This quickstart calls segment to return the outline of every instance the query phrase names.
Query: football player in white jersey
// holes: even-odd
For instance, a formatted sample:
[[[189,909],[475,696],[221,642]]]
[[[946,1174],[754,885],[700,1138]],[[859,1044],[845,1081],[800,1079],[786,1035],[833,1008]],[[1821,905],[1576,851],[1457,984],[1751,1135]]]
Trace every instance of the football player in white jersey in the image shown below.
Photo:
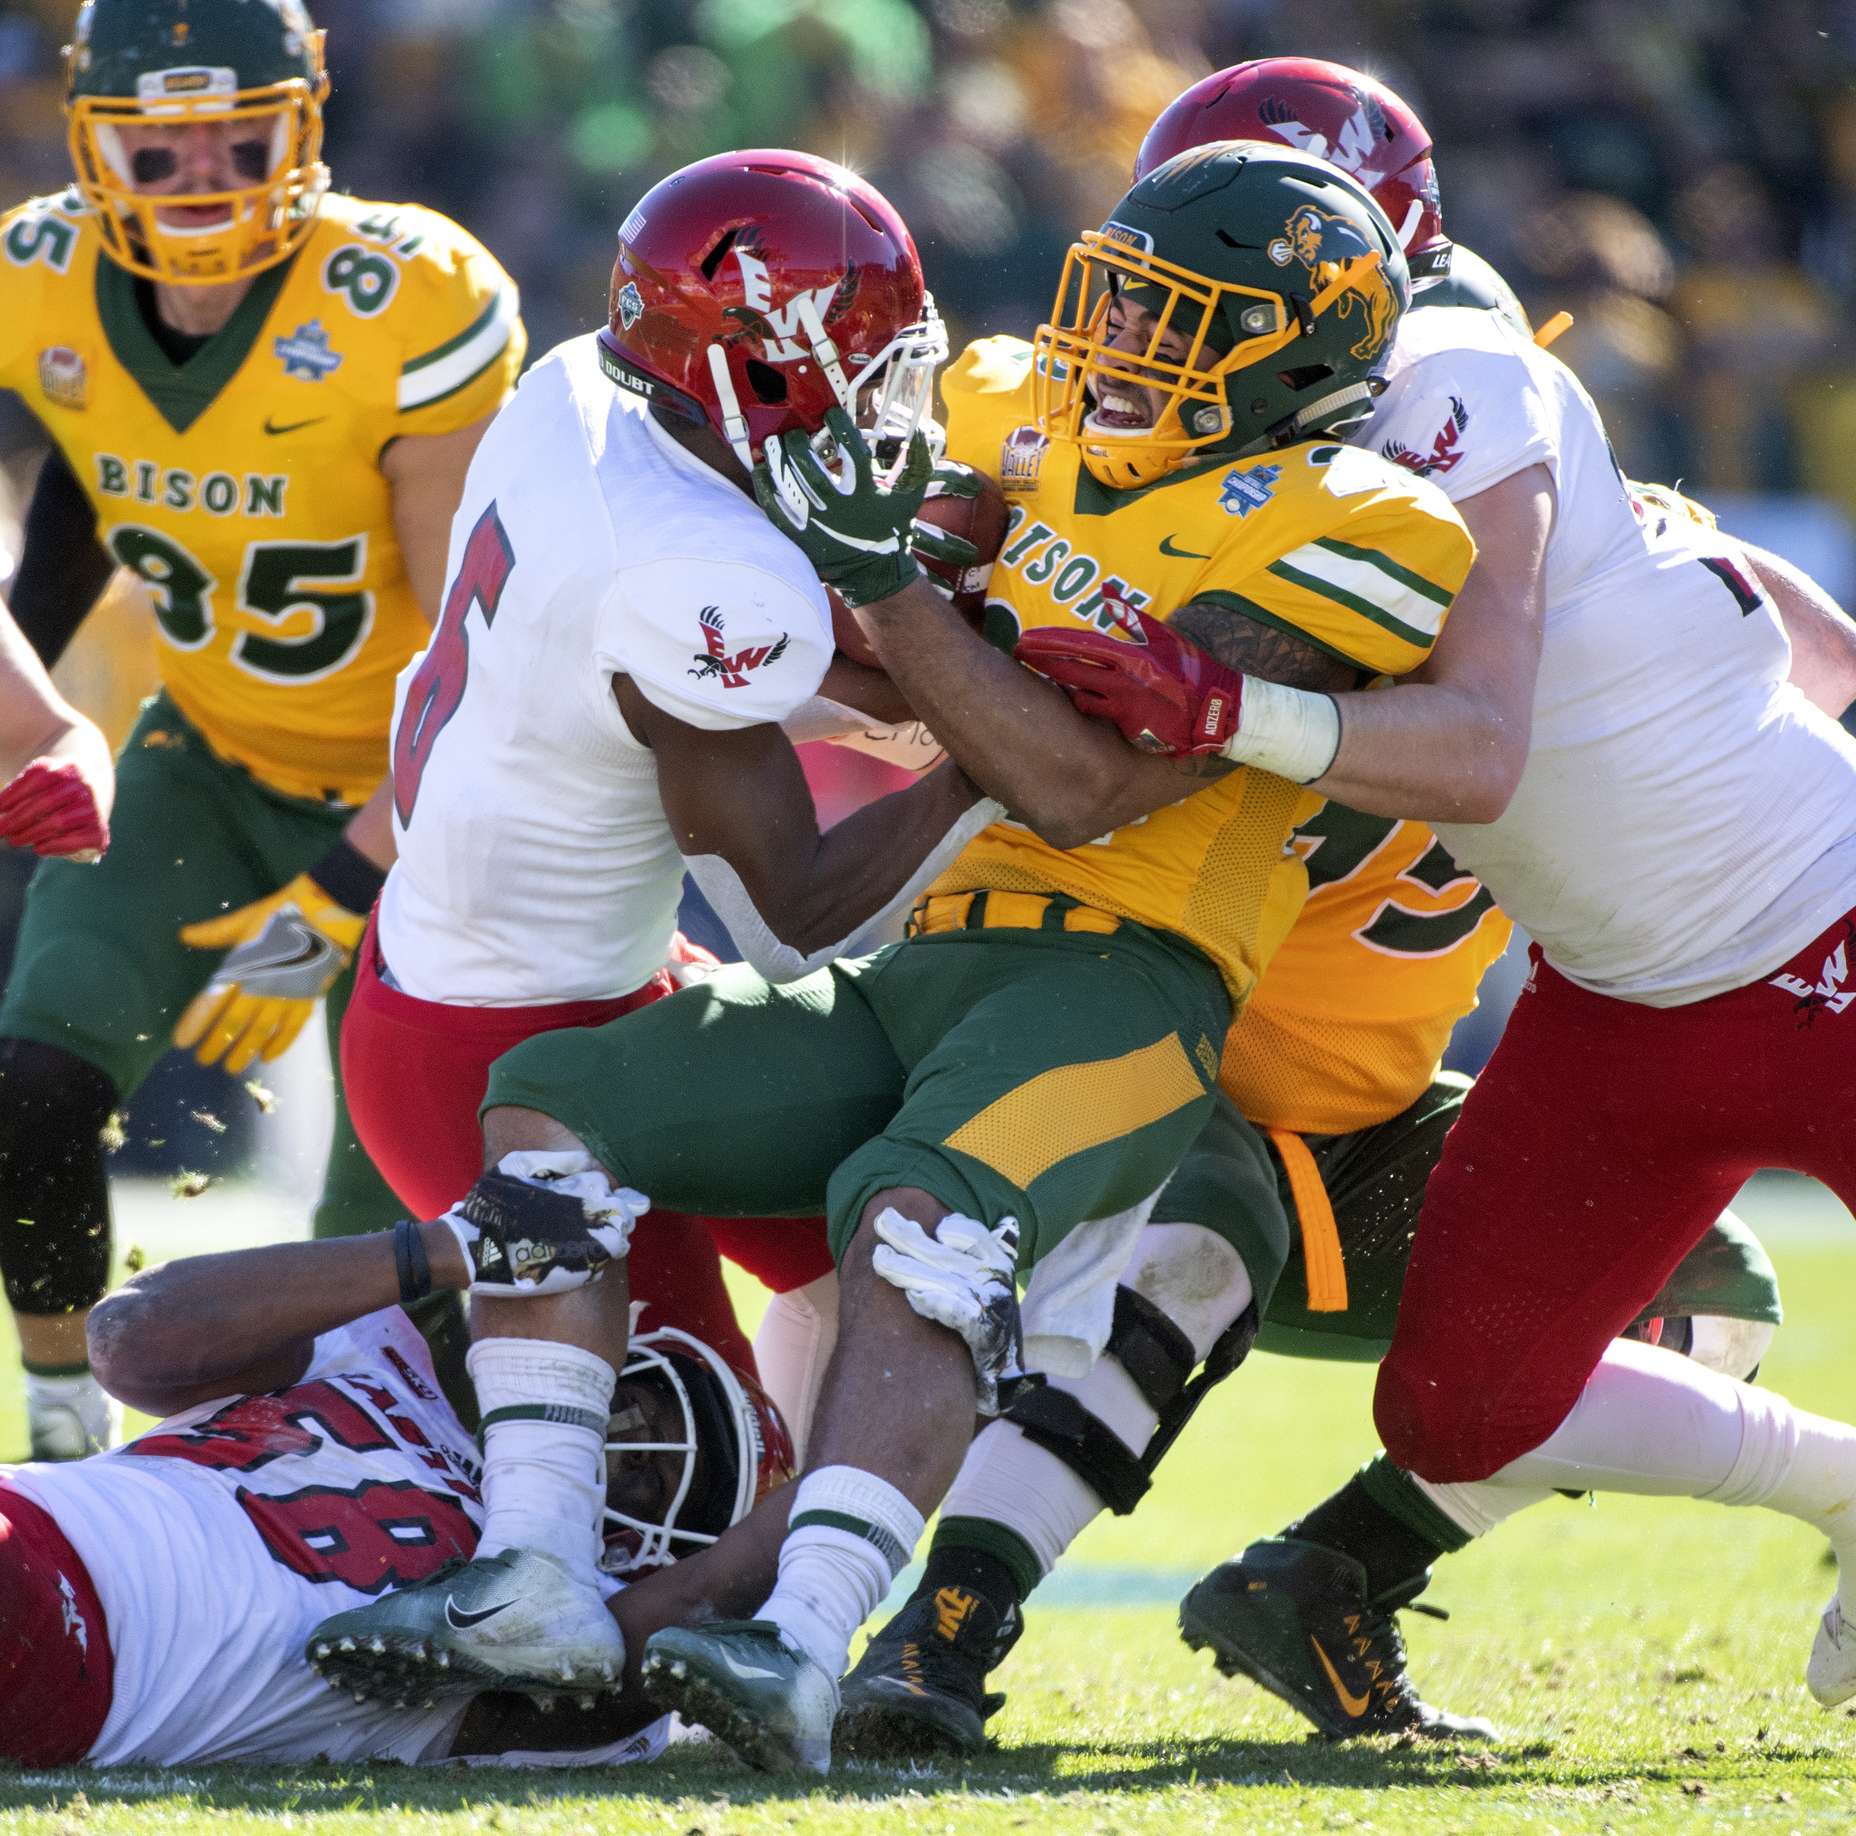
[[[1816,1525],[1844,1563],[1856,1555],[1845,1521],[1856,1486],[1856,1433],[1688,1363],[1615,1338],[1754,1168],[1788,1164],[1856,1199],[1856,1147],[1845,1119],[1856,1090],[1856,1041],[1839,1037],[1856,903],[1856,748],[1833,718],[1856,694],[1856,629],[1803,575],[1729,541],[1674,494],[1625,485],[1594,409],[1570,372],[1488,311],[1445,308],[1402,320],[1377,412],[1353,438],[1434,477],[1478,536],[1479,560],[1428,665],[1390,692],[1305,698],[1309,753],[1292,775],[1362,810],[1421,817],[1536,941],[1527,992],[1432,1176],[1375,1413],[1390,1454],[1408,1470],[1372,1497],[1357,1480],[1295,1530],[1361,1564],[1367,1600],[1408,1598],[1430,1560],[1556,1488],[1633,1490],[1765,1505]],[[1360,1608],[1363,1584],[1330,1563],[1324,1589],[1287,1586],[1279,1539],[1216,1571],[1183,1605],[1189,1636],[1293,1701],[1317,1693],[1307,1640]],[[1186,656],[1168,635],[1142,653],[1086,636],[1044,646],[1035,660],[1133,738],[1177,752],[1220,745],[1217,720],[1191,738],[1190,718],[1221,697],[1242,721],[1242,657]],[[1856,1694],[1856,1645],[1833,1599],[1807,1673],[1821,1701]],[[1371,1699],[1370,1679],[1335,1677],[1327,1698]]]
[[[660,1752],[668,1727],[637,1695],[545,1716],[529,1698],[493,1697],[395,1709],[329,1691],[302,1658],[304,1636],[325,1614],[412,1584],[437,1585],[475,1550],[484,1514],[481,1465],[462,1425],[439,1393],[426,1345],[399,1305],[410,1293],[463,1287],[468,1264],[443,1223],[189,1259],[140,1273],[97,1308],[88,1324],[97,1371],[118,1397],[166,1419],[140,1439],[89,1462],[4,1468],[0,1482],[0,1755],[27,1765],[134,1762],[166,1764],[388,1757],[421,1764],[460,1754],[499,1756],[499,1763],[616,1763]],[[786,1435],[775,1411],[700,1343],[674,1330],[604,1347],[622,1368],[607,1425],[607,1574],[631,1573],[709,1540],[789,1474]],[[642,1635],[681,1610],[676,1588],[656,1590],[677,1605],[652,1615],[648,1579],[633,1626]],[[529,1304],[539,1314],[580,1304],[583,1291]],[[624,1612],[634,1605],[614,1577],[602,1583]]]
[[[645,196],[622,226],[607,331],[564,343],[532,368],[476,456],[453,531],[446,606],[430,647],[402,676],[392,749],[397,858],[367,940],[342,1052],[358,1131],[395,1187],[440,1209],[475,1181],[484,1159],[476,1118],[490,1062],[533,1033],[608,1022],[664,992],[683,872],[691,872],[753,966],[778,982],[808,974],[884,913],[901,907],[999,811],[949,763],[821,834],[785,721],[828,731],[903,711],[881,674],[837,659],[825,590],[805,556],[758,508],[747,482],[763,441],[821,431],[828,409],[860,417],[884,469],[921,497],[930,464],[922,427],[946,344],[905,225],[877,191],[844,169],[800,153],[722,154],[676,173]],[[525,1548],[560,1616],[557,1639],[570,1675],[598,1680],[623,1650],[604,1604],[577,1580],[584,1529],[567,1509],[548,1510],[547,1462],[577,1471],[604,1418],[609,1369],[579,1366],[574,1347],[537,1343],[534,1321],[482,1280],[473,1288],[473,1366],[490,1449],[520,1444],[531,1505],[514,1531],[493,1506],[485,1550]],[[567,1417],[523,1409],[539,1395],[554,1398]],[[583,1155],[544,1170],[567,1177],[592,1164]],[[715,1146],[689,1116],[690,1151]]]

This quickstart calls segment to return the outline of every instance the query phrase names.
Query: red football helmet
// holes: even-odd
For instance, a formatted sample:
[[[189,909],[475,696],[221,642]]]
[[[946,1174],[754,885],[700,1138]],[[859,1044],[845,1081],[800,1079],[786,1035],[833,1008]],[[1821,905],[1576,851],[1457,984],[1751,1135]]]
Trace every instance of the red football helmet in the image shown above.
[[[1212,141],[1274,139],[1340,167],[1370,192],[1395,228],[1414,280],[1432,269],[1421,257],[1449,248],[1442,227],[1438,185],[1431,160],[1432,138],[1416,115],[1393,91],[1366,74],[1317,59],[1281,57],[1255,60],[1219,71],[1183,92],[1154,121],[1136,157],[1136,181],[1175,154]]]
[[[605,1551],[600,1566],[611,1574],[632,1574],[676,1560],[675,1544],[706,1546],[747,1515],[765,1496],[794,1477],[794,1457],[789,1433],[775,1405],[754,1379],[733,1369],[716,1350],[680,1329],[667,1327],[632,1337],[620,1379],[643,1380],[669,1393],[681,1412],[682,1435],[670,1441],[607,1440],[607,1457],[662,1453],[682,1454],[681,1476],[660,1522],[652,1522],[606,1507]],[[607,1430],[611,1434],[623,1418],[614,1417]]]
[[[870,184],[844,168],[797,151],[728,152],[690,165],[655,185],[625,220],[611,282],[609,327],[599,335],[602,365],[613,381],[687,420],[724,434],[743,463],[752,467],[765,440],[795,429],[817,435],[828,409],[841,405],[875,436],[879,466],[900,468],[911,434],[924,424],[931,405],[934,369],[947,355],[946,335],[924,286],[917,249],[897,212]]]

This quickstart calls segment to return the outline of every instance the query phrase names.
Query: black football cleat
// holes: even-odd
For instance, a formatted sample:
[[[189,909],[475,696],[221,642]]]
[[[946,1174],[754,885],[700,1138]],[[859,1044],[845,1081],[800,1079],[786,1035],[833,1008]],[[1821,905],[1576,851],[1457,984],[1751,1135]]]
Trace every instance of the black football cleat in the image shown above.
[[[1274,1537],[1257,1542],[1201,1580],[1182,1601],[1179,1621],[1183,1640],[1195,1650],[1210,1648],[1222,1675],[1244,1675],[1283,1699],[1329,1737],[1342,1741],[1365,1735],[1410,1735],[1434,1739],[1494,1740],[1497,1729],[1486,1719],[1455,1716],[1423,1702],[1407,1673],[1405,1648],[1390,1611],[1404,1601],[1381,1606],[1367,1601],[1365,1569],[1350,1558],[1308,1542]]]
[[[1004,1706],[1005,1694],[985,1690],[987,1674],[1004,1659],[1022,1631],[1023,1621],[1015,1606],[1003,1617],[976,1591],[945,1585],[911,1600],[871,1639],[857,1665],[841,1682],[842,1706],[834,1732],[834,1749],[847,1757],[889,1759],[978,1752],[987,1745],[985,1723]]]

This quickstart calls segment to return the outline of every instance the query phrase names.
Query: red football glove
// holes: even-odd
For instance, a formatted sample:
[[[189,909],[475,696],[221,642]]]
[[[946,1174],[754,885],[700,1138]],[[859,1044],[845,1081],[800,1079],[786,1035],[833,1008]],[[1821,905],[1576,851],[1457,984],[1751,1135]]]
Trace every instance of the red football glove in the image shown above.
[[[41,856],[59,856],[91,861],[97,859],[108,845],[109,835],[92,787],[77,764],[39,759],[32,762],[0,791],[0,838],[14,846],[29,848]]]
[[[1171,756],[1219,753],[1240,725],[1243,677],[1166,624],[1122,602],[1115,608],[1136,642],[1092,628],[1036,627],[1023,633],[1014,649],[1017,659],[1062,685],[1082,714],[1111,720],[1129,743],[1144,751]]]

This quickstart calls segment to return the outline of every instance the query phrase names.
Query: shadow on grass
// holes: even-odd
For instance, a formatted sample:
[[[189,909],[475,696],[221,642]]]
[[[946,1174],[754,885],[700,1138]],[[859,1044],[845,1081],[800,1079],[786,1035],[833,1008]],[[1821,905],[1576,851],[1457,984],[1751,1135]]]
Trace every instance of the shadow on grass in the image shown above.
[[[1238,1741],[1208,1738],[1025,1744],[959,1760],[843,1761],[827,1782],[769,1777],[744,1768],[725,1748],[706,1742],[682,1743],[657,1762],[620,1768],[519,1771],[487,1767],[416,1768],[387,1763],[287,1767],[69,1768],[34,1772],[0,1764],[0,1810],[71,1810],[80,1796],[87,1806],[167,1803],[264,1813],[397,1812],[454,1813],[508,1806],[544,1811],[596,1799],[647,1805],[702,1804],[722,1809],[810,1799],[850,1803],[971,1794],[995,1798],[1087,1792],[1156,1793],[1189,1785],[1369,1791],[1421,1786],[1522,1789],[1541,1784],[1606,1788],[1695,1781],[1755,1783],[1781,1769],[1794,1780],[1801,1760],[1841,1777],[1842,1761],[1827,1749],[1781,1753],[1750,1747],[1724,1755],[1610,1762],[1557,1753],[1550,1742],[1498,1745]]]

